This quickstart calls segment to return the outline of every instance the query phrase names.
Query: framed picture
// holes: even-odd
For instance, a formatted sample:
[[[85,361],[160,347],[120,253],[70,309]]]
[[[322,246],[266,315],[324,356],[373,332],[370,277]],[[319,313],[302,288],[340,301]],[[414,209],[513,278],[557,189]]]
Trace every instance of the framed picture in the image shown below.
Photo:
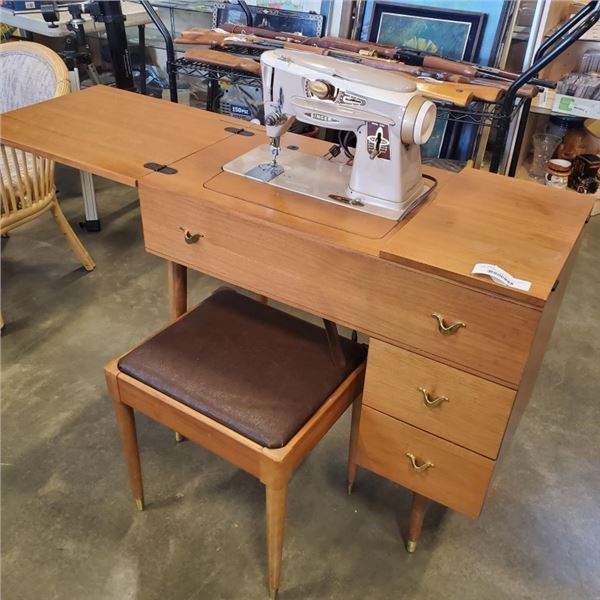
[[[250,5],[249,9],[252,15],[254,26],[280,32],[295,33],[310,37],[321,37],[324,26],[324,16],[315,12],[302,12],[254,5]],[[215,4],[213,10],[212,27],[217,28],[224,23],[246,24],[246,19],[244,13],[238,4],[223,3]]]
[[[373,8],[369,37],[370,41],[404,47],[442,56],[450,59],[471,61],[475,59],[485,20],[485,13],[457,11],[444,8],[415,6],[375,1]],[[456,152],[455,148],[459,137],[471,137],[476,131],[472,128],[463,128],[458,124],[438,119],[430,139],[421,149],[422,158],[454,157]]]
[[[385,2],[375,2],[372,17],[369,34],[370,41],[410,48],[458,60],[474,60],[485,20],[485,13],[457,11],[439,8],[404,5]]]

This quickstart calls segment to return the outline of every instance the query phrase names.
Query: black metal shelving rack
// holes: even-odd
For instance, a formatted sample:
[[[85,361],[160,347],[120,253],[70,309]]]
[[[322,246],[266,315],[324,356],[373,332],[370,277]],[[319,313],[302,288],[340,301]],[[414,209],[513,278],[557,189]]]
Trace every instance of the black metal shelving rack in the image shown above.
[[[600,0],[592,0],[562,26],[542,44],[536,53],[532,66],[519,76],[508,89],[501,102],[495,103],[473,102],[469,108],[463,109],[445,104],[438,104],[438,119],[477,126],[480,130],[486,126],[495,129],[495,138],[491,148],[490,172],[498,172],[507,149],[508,134],[511,123],[521,113],[519,125],[515,142],[514,157],[518,156],[524,133],[531,100],[518,97],[519,90],[533,79],[539,76],[539,72],[575,42],[600,19]],[[177,102],[176,75],[181,74],[192,75],[204,78],[209,81],[209,93],[222,79],[234,84],[261,86],[261,79],[258,75],[229,68],[205,64],[182,58],[176,59],[173,40],[168,30],[148,0],[139,0],[165,40],[171,101]],[[246,49],[243,54],[259,56],[262,50],[257,49]],[[514,176],[515,159],[509,169],[509,175]]]

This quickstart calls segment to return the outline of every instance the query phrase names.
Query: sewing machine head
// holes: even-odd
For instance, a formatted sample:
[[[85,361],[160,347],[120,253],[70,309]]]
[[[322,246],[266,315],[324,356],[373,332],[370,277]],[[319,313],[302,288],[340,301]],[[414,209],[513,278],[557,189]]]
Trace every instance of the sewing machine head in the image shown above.
[[[329,57],[291,50],[272,50],[261,55],[266,132],[271,144],[256,149],[225,166],[225,170],[331,202],[342,203],[350,207],[393,219],[399,219],[415,206],[427,190],[422,178],[419,146],[429,139],[435,123],[436,110],[434,104],[422,98],[413,82],[397,74]],[[280,149],[280,138],[296,119],[314,125],[355,132],[357,140],[352,166],[292,150]]]

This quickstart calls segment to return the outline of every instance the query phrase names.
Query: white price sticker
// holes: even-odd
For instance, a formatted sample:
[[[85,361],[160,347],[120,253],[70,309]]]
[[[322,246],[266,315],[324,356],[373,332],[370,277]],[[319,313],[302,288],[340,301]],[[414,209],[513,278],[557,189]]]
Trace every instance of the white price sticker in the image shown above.
[[[524,291],[529,291],[532,282],[515,278],[503,269],[496,265],[482,263],[478,263],[473,267],[472,274],[488,276],[496,283]]]

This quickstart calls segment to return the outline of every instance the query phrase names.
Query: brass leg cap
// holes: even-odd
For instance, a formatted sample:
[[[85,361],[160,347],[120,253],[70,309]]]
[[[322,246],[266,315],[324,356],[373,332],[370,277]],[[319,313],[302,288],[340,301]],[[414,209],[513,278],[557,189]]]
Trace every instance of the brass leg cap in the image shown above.
[[[135,499],[136,506],[139,511],[143,511],[144,509],[144,504],[142,499]]]
[[[270,600],[276,600],[277,595],[278,593],[278,589],[275,589],[270,591]]]
[[[178,444],[179,443],[185,440],[185,439],[179,432],[175,432],[175,440]]]
[[[415,541],[409,540],[406,543],[406,549],[408,553],[413,553],[415,552],[417,547],[417,543]]]
[[[348,482],[347,487],[347,491],[348,495],[351,495],[353,488],[353,482]]]

